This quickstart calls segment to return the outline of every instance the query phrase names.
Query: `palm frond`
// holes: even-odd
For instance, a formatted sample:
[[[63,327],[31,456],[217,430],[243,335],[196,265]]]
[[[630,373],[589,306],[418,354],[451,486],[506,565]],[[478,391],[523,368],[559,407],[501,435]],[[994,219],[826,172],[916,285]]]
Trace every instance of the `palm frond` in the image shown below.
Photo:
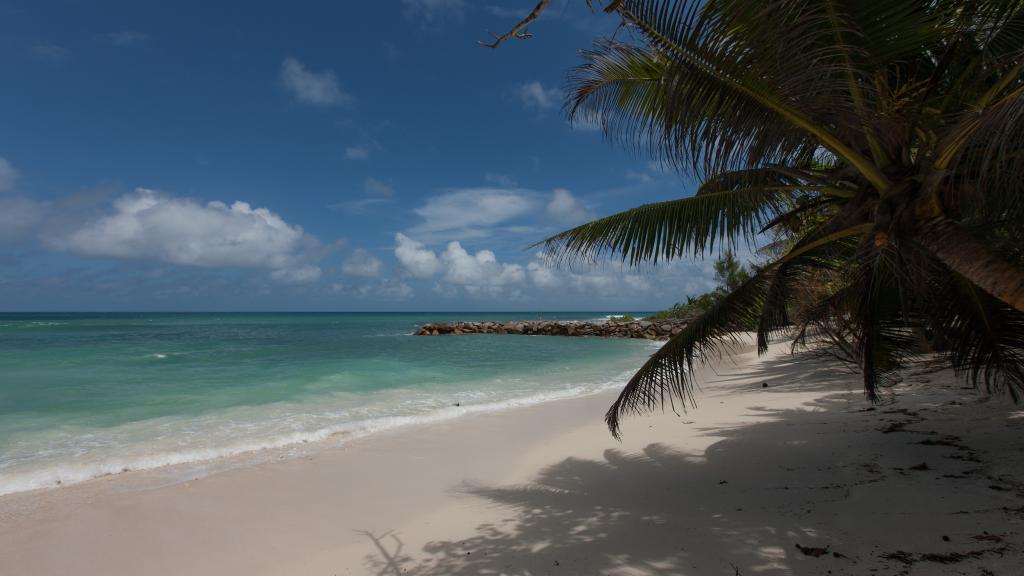
[[[964,208],[965,216],[977,215],[988,221],[1004,218],[1020,221],[1024,218],[1024,74],[1017,68],[1017,88],[981,113],[966,114],[955,133],[962,143],[961,148],[956,148],[956,141],[950,142],[944,154],[953,155],[950,164],[951,178],[972,183],[951,188],[953,205]]]
[[[936,338],[948,347],[947,353],[954,368],[976,386],[982,386],[990,392],[1006,391],[1015,400],[1019,400],[1024,393],[1024,314],[1008,306],[979,289],[964,278],[937,262],[931,262],[927,287],[926,306]]]
[[[686,326],[684,330],[672,338],[648,360],[630,380],[604,416],[611,433],[618,439],[620,432],[620,419],[627,414],[636,414],[664,407],[667,401],[674,409],[677,402],[684,408],[694,403],[692,393],[694,364],[727,352],[724,346],[737,340],[735,326],[756,324],[773,271],[758,272],[734,291],[724,297],[709,310]]]
[[[823,271],[835,270],[837,264],[853,256],[860,241],[859,237],[843,236],[817,245],[814,249],[807,249],[814,241],[812,237],[804,238],[789,249],[788,254],[800,254],[792,258],[780,257],[770,266],[776,269],[770,280],[756,330],[758,354],[766,353],[771,339],[792,328],[793,324],[790,309],[801,286],[814,285]],[[833,311],[822,306],[817,314],[817,318],[827,317]],[[804,318],[805,323],[810,319]]]
[[[894,62],[913,60],[921,54],[922,47],[934,46],[948,36],[956,15],[955,6],[949,3],[926,0],[832,0],[841,26],[854,31],[844,39],[852,45],[851,56],[859,71],[872,76],[875,71]]]
[[[907,357],[923,350],[929,336],[943,340],[949,362],[974,383],[1024,396],[1024,0],[773,0],[616,0],[607,7],[621,16],[629,41],[598,41],[570,77],[570,116],[599,122],[608,138],[646,152],[702,182],[694,197],[644,206],[586,224],[544,240],[548,253],[563,261],[614,254],[633,265],[705,253],[726,243],[745,242],[751,247],[759,233],[772,234],[761,253],[770,257],[751,280],[727,295],[656,353],[633,378],[605,417],[615,435],[622,416],[671,403],[691,404],[694,365],[724,351],[735,328],[756,326],[758,352],[795,323],[798,342],[821,337],[837,346],[836,355],[862,369],[866,396],[874,400],[896,378]]]
[[[870,401],[878,401],[880,389],[892,386],[899,381],[898,370],[905,365],[906,358],[917,351],[917,344],[908,321],[905,293],[908,285],[897,249],[891,244],[879,248],[871,245],[871,238],[866,238],[860,248],[858,273],[852,283],[856,288],[855,296],[856,322],[859,331],[858,340],[865,395]]]
[[[644,365],[630,381],[606,414],[606,420],[612,433],[618,437],[621,418],[627,414],[648,411],[665,406],[666,400],[674,409],[677,402],[683,407],[693,404],[692,389],[692,376],[695,364],[727,351],[722,347],[737,341],[737,327],[759,325],[758,343],[759,352],[769,333],[791,325],[785,310],[787,294],[787,278],[780,278],[780,273],[795,278],[801,270],[818,266],[827,267],[827,262],[813,258],[813,253],[809,249],[783,267],[767,266],[746,282],[721,300],[710,310],[696,319],[679,334],[671,339]],[[822,250],[832,247],[849,251],[851,245],[844,235],[814,248]]]
[[[731,243],[740,238],[751,238],[763,224],[781,212],[785,203],[797,193],[787,187],[768,188],[744,188],[703,193],[687,198],[646,205],[590,222],[545,239],[542,243],[547,254],[557,262],[571,262],[577,259],[594,260],[603,255],[616,254],[631,265],[671,260],[689,254],[697,255],[714,249],[717,243]]]
[[[594,116],[620,115],[626,137],[641,141],[670,163],[685,162],[700,174],[714,174],[741,167],[772,164],[799,165],[807,163],[822,146],[855,167],[867,179],[883,190],[889,186],[887,178],[841,134],[854,134],[859,123],[848,90],[839,89],[834,79],[850,71],[844,48],[836,46],[827,10],[811,2],[798,7],[786,1],[766,4],[720,0],[706,3],[695,0],[660,1],[624,0],[616,8],[625,21],[640,31],[657,57],[666,61],[661,81],[664,121],[658,125],[646,124],[652,116],[642,108],[616,109],[617,97],[602,94],[604,63],[611,51],[599,48],[588,55],[589,62],[578,69],[572,81],[573,111],[585,105]]]

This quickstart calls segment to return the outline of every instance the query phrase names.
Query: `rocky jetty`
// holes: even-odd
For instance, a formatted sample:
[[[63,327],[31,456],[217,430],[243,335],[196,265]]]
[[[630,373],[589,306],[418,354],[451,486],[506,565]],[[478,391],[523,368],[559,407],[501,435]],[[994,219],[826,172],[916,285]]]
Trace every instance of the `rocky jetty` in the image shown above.
[[[644,320],[622,321],[540,321],[523,321],[495,322],[491,321],[471,322],[429,323],[422,326],[414,334],[422,336],[456,335],[471,334],[510,334],[560,336],[586,336],[664,340],[682,331],[686,324],[683,320],[668,320],[648,321]]]

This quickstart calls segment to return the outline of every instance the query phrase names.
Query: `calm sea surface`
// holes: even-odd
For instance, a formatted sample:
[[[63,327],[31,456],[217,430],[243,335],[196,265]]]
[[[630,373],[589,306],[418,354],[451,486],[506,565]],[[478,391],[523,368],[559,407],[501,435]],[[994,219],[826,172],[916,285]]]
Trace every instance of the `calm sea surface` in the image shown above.
[[[329,438],[341,440],[387,428],[582,394],[619,385],[653,351],[649,342],[584,338],[483,335],[432,338],[410,336],[416,327],[426,322],[451,320],[596,319],[605,313],[489,314],[0,314],[0,494],[66,484],[121,471],[200,461]]]

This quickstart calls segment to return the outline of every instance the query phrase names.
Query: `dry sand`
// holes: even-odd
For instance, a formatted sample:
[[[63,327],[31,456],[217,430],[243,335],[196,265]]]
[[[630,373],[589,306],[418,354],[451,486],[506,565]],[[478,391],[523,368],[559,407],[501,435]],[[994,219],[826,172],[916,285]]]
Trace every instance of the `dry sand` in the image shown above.
[[[0,575],[91,575],[188,574],[192,575],[495,574],[666,574],[743,576],[786,574],[930,574],[1013,575],[1024,571],[1024,411],[999,399],[988,400],[958,386],[948,371],[934,372],[920,364],[908,370],[895,402],[872,408],[862,398],[857,377],[809,355],[790,356],[777,346],[763,358],[749,350],[706,373],[696,411],[627,419],[621,444],[609,436],[600,417],[614,395],[602,394],[378,434],[301,458],[267,462],[158,485],[168,471],[132,472],[64,488],[0,497]]]

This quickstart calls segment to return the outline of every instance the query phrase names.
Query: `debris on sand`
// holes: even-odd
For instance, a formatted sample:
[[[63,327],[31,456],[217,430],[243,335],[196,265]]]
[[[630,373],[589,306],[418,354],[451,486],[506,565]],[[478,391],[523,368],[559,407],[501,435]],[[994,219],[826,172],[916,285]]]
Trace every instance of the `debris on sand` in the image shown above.
[[[805,555],[813,557],[820,557],[828,554],[829,550],[829,546],[823,547],[815,547],[803,546],[797,542],[795,545],[797,549],[801,551]]]

